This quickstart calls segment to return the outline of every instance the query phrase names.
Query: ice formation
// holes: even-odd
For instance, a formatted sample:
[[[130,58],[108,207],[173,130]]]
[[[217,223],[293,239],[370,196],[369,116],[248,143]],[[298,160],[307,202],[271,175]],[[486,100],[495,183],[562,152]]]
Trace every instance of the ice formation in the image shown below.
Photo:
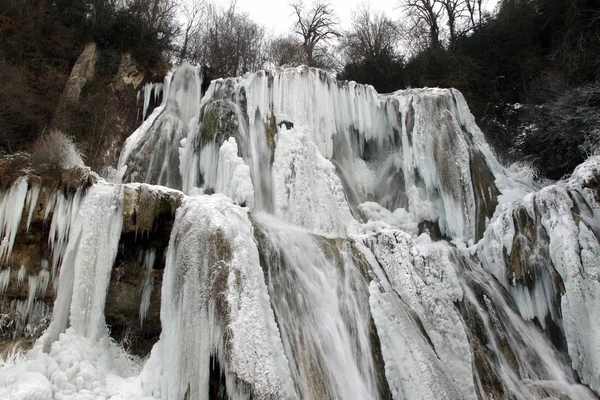
[[[1,256],[8,261],[18,236],[40,212],[48,222],[49,259],[36,274],[27,272],[33,266],[7,265],[0,271],[0,290],[3,294],[14,284],[28,287],[28,297],[12,307],[30,318],[48,314],[40,297],[51,283],[57,292],[50,327],[28,353],[0,364],[0,398],[32,399],[250,399],[596,399],[600,391],[600,211],[598,191],[599,157],[592,157],[565,180],[543,187],[523,171],[506,169],[496,160],[460,93],[452,89],[413,89],[380,96],[370,87],[336,80],[329,73],[304,67],[250,73],[243,77],[214,80],[203,94],[201,69],[184,65],[168,75],[163,84],[144,86],[143,124],[126,140],[119,164],[123,184],[100,183],[71,193],[45,188],[21,178],[0,194]],[[160,336],[146,359],[137,363],[111,340],[103,311],[115,261],[137,243],[126,240],[126,229],[134,229],[136,240],[163,223],[168,225],[169,243],[164,258],[156,238],[138,252],[141,275],[135,324],[145,328],[160,283]],[[182,192],[173,221],[163,222],[142,193],[161,193],[166,190],[162,185]],[[46,205],[43,212],[34,207],[40,201]]]
[[[153,388],[153,376],[150,377],[148,395],[154,395],[162,399],[205,398],[209,390],[209,366],[220,365],[226,378],[228,396],[235,399],[250,398],[251,394],[259,398],[292,398],[294,394],[287,360],[284,354],[260,264],[250,222],[245,211],[232,205],[226,198],[218,196],[202,196],[187,199],[178,211],[168,253],[162,293],[161,318],[163,325],[159,348],[154,350],[151,357],[157,357],[164,365],[159,387]]]

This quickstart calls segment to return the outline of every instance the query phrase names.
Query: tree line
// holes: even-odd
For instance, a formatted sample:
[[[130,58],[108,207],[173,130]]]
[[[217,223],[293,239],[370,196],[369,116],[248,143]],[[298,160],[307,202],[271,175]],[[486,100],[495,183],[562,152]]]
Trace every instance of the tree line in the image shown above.
[[[185,61],[209,67],[214,77],[235,76],[260,69],[304,64],[329,70],[342,79],[373,85],[380,92],[423,86],[455,87],[462,91],[484,130],[505,159],[525,157],[539,164],[552,163],[562,166],[548,175],[556,177],[595,148],[589,143],[600,143],[600,136],[589,119],[600,104],[596,90],[600,67],[600,3],[596,0],[500,0],[493,14],[485,11],[485,0],[398,0],[396,11],[390,15],[374,11],[365,4],[354,10],[351,20],[343,28],[328,0],[295,0],[289,3],[290,27],[285,34],[274,34],[241,11],[234,0],[226,4],[205,0],[0,0],[0,78],[5,84],[0,87],[0,151],[15,151],[27,145],[46,128],[71,67],[86,43],[94,41],[101,50],[96,72],[109,81],[116,71],[122,53],[129,52],[148,76],[158,76],[173,65]],[[571,148],[569,160],[553,161],[542,154],[548,143]],[[507,104],[521,103],[533,105],[516,112]],[[524,135],[523,124],[535,126],[536,135]],[[578,112],[560,113],[570,101]],[[586,96],[569,95],[575,91]]]

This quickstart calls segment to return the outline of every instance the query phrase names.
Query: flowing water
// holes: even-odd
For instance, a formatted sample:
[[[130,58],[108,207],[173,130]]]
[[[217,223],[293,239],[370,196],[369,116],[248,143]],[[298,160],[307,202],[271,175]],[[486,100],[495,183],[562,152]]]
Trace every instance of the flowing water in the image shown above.
[[[31,185],[23,178],[0,194],[0,256],[9,260],[23,213],[28,229],[37,198],[45,199],[44,219],[51,215],[49,260],[37,275],[29,275],[29,301],[16,306],[25,316],[43,313],[35,301],[51,280],[56,292],[51,325],[29,353],[0,365],[0,398],[29,399],[442,399],[597,399],[600,392],[600,210],[591,183],[600,169],[600,158],[589,158],[569,179],[544,187],[521,172],[499,165],[458,90],[414,89],[380,96],[371,87],[337,81],[325,72],[304,67],[257,72],[243,77],[214,80],[203,95],[201,70],[185,64],[166,77],[164,84],[144,86],[143,124],[127,139],[118,165],[123,184],[100,183],[74,193]],[[154,247],[140,250],[140,326],[147,324],[154,285],[161,283],[160,320],[163,331],[146,359],[135,361],[110,339],[103,312],[110,279],[116,279],[115,258],[126,249],[118,244],[128,199],[142,181],[158,193],[182,190],[164,259]],[[25,278],[27,267],[0,270],[0,291]],[[150,214],[150,228],[164,223]],[[161,98],[163,102],[148,115],[149,107]]]

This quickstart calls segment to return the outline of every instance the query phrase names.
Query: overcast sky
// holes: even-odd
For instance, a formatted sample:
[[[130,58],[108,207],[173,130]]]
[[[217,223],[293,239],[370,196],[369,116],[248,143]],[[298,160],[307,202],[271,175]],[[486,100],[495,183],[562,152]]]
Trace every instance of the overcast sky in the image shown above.
[[[263,25],[268,29],[272,29],[273,33],[284,33],[288,31],[293,24],[294,20],[292,14],[293,11],[289,5],[289,0],[237,0],[237,5],[240,10],[248,13],[253,20]],[[365,3],[365,0],[330,0],[336,14],[340,20],[342,28],[346,28],[351,18],[351,13],[361,4]],[[399,0],[371,0],[370,2],[372,11],[380,10],[383,11],[393,20],[399,19],[401,12],[398,8]],[[485,0],[487,4],[485,8],[489,11],[493,9],[498,0]],[[305,0],[305,4],[310,5],[312,0]]]

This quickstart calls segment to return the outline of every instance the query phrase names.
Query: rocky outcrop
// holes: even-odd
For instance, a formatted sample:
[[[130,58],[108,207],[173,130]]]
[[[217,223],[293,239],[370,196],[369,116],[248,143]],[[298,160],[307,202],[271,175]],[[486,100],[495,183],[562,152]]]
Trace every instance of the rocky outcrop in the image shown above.
[[[52,129],[62,130],[68,127],[70,121],[72,109],[77,106],[84,86],[94,77],[96,63],[98,59],[99,53],[96,44],[92,42],[87,44],[84,50],[77,60],[71,72],[59,101],[52,124]]]

